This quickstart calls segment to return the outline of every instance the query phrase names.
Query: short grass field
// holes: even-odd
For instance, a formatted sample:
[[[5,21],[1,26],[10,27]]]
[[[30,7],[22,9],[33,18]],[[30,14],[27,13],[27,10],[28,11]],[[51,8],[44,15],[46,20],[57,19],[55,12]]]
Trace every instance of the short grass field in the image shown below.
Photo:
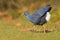
[[[6,14],[7,16],[10,16],[11,18],[15,16],[16,17],[18,15],[19,18],[16,18],[17,19],[5,20],[4,19],[2,20],[2,19],[0,19],[0,40],[60,40],[60,0],[0,0],[0,12],[2,12],[2,13],[0,13],[0,18],[2,13]],[[27,10],[28,12],[32,14],[34,12],[39,9],[38,9],[43,7],[43,5],[51,4],[52,10],[50,12],[51,13],[51,18],[49,22],[46,23],[44,26],[46,26],[46,27],[48,31],[47,31],[47,33],[46,33],[45,34],[43,33],[43,27],[39,25],[39,26],[36,27],[35,31],[27,31],[27,32],[21,32],[21,30],[23,30],[23,29],[31,28],[32,27],[35,25],[26,19],[23,12]],[[16,15],[16,12],[21,13]],[[2,10],[4,10],[2,11]],[[11,16],[12,16],[12,17]],[[19,17],[20,16],[20,17]]]
[[[51,20],[47,23],[45,24],[47,25],[45,25],[48,30],[54,30],[50,32],[48,32],[45,34],[42,32],[41,31],[43,31],[43,27],[41,26],[36,27],[37,29],[35,30],[41,30],[39,31],[41,32],[34,31],[36,32],[31,31],[25,32],[20,32],[20,30],[32,27],[34,25],[32,23],[25,18],[25,16],[21,16],[19,19],[11,20],[6,21],[8,20],[0,20],[0,40],[60,40],[60,18],[59,20],[60,17],[59,17],[54,14],[54,16],[52,16]],[[55,18],[56,17],[58,18]]]

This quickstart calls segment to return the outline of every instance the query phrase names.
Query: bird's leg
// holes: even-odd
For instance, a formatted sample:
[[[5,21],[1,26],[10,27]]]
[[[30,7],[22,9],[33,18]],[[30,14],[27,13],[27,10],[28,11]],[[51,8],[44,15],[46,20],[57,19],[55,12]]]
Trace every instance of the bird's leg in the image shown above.
[[[27,29],[30,30],[35,30],[36,26],[35,24],[33,27]]]
[[[44,31],[44,35],[46,32],[46,28],[43,24]]]
[[[31,29],[31,30],[35,30],[36,26],[35,24]]]
[[[21,32],[27,32],[28,31],[36,29],[35,28],[35,26],[33,26],[33,27],[21,30]]]

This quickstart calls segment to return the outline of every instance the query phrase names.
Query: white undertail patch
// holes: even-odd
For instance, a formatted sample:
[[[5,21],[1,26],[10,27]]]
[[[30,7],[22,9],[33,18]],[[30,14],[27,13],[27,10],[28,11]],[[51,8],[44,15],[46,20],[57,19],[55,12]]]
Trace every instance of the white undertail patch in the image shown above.
[[[47,11],[46,17],[46,21],[49,21],[51,17],[50,13],[48,12]]]

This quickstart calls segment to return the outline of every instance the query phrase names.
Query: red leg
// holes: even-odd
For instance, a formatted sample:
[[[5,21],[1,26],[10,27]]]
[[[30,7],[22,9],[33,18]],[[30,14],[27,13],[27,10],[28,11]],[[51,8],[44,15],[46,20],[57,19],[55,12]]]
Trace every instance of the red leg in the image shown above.
[[[29,28],[21,30],[21,32],[27,32],[31,30],[34,30],[35,28],[35,26],[31,27],[33,28]]]
[[[43,24],[44,31],[44,35],[46,32],[46,28]]]

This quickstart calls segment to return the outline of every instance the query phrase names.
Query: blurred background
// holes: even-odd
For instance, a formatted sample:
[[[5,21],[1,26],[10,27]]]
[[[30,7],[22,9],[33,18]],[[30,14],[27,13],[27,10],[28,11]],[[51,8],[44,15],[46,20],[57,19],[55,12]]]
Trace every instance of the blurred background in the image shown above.
[[[60,0],[56,1],[58,0],[0,0],[0,15],[1,17],[0,18],[4,17],[8,17],[6,16],[11,17],[13,18],[11,19],[16,18],[17,18],[21,16],[21,15],[24,16],[24,12],[25,10],[30,12],[31,13],[32,13],[39,9],[40,8],[41,8],[46,5],[50,4],[52,7],[52,12],[50,12],[56,16],[58,15],[59,16],[60,2],[59,4]],[[59,19],[59,18],[58,17],[58,19]]]
[[[60,33],[60,0],[0,0],[0,40],[58,40],[60,39],[60,35],[59,37]],[[51,32],[45,35],[44,36],[42,32],[42,34],[40,33],[35,33],[31,32],[23,33],[20,32],[21,29],[29,28],[33,26],[33,24],[25,18],[24,13],[24,11],[28,11],[31,15],[32,14],[37,10],[40,8],[41,8],[46,5],[49,4],[52,6],[52,9],[50,13],[51,13],[51,20],[46,24],[47,28],[47,29],[52,30],[56,31],[55,32]],[[36,31],[37,30],[43,30],[42,27],[37,27]],[[40,36],[39,37],[39,35],[40,35]],[[36,38],[35,39],[35,37],[36,37]],[[48,38],[47,39],[47,37],[48,37]],[[43,38],[44,38],[45,39],[43,39]]]

